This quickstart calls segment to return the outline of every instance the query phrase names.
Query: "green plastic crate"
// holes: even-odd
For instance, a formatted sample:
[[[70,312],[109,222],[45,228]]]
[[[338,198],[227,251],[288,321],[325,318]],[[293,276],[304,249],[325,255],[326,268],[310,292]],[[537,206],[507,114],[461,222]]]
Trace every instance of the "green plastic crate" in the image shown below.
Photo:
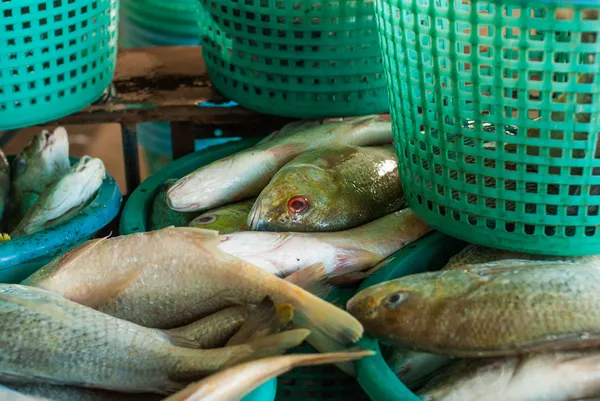
[[[352,378],[333,366],[320,366],[298,368],[276,380],[269,381],[247,397],[244,401],[272,401],[275,397],[275,383],[277,383],[277,393],[276,397],[277,401],[312,400],[342,400],[365,401],[369,399],[355,379]],[[245,149],[257,143],[262,138],[252,138],[215,146],[199,152],[192,153],[172,162],[144,181],[130,196],[124,207],[121,218],[119,231],[121,235],[148,231],[148,220],[152,202],[157,193],[166,180],[174,178],[180,178],[202,166]],[[330,301],[343,306],[347,300],[355,293],[356,288],[334,290],[329,297]],[[311,346],[306,346],[293,351],[307,353],[316,352]]]
[[[382,113],[389,110],[372,0],[334,1],[301,0],[297,1],[267,0],[198,0],[200,4],[198,18],[205,62],[214,87],[224,95],[243,106],[260,112],[298,118],[337,117]]]
[[[530,253],[565,255],[597,254],[600,247],[600,215],[600,150],[596,146],[600,131],[600,2],[596,0],[562,2],[546,1],[523,2],[424,0],[376,0],[376,12],[399,158],[399,166],[408,202],[413,210],[427,223],[445,233],[477,244]]]
[[[358,291],[381,283],[412,274],[441,269],[449,259],[463,249],[466,243],[438,232],[434,232],[398,252],[394,255],[387,259],[385,266],[363,282]],[[358,345],[376,352],[376,356],[357,361],[357,379],[361,385],[373,401],[419,401],[420,399],[402,383],[389,367],[382,354],[382,349],[378,341],[365,335]]]
[[[43,123],[78,111],[99,99],[112,80],[115,66],[117,50],[118,0],[28,0],[12,1],[0,1],[0,130],[14,129]]]

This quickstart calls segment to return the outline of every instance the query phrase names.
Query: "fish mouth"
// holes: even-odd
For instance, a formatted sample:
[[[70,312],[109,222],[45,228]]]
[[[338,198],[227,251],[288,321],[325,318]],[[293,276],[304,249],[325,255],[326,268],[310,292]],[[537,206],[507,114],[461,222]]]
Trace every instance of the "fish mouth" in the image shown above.
[[[346,310],[357,319],[362,322],[372,320],[376,318],[378,314],[379,307],[379,303],[375,299],[371,298],[367,299],[356,299],[352,298],[347,302],[346,306]]]
[[[171,186],[167,192],[167,204],[172,210],[180,212],[191,212],[196,211],[201,209],[201,205],[197,202],[185,202],[185,197],[198,191],[195,188],[189,191],[185,192],[185,188],[189,182],[189,178],[183,178],[178,181],[172,186]]]

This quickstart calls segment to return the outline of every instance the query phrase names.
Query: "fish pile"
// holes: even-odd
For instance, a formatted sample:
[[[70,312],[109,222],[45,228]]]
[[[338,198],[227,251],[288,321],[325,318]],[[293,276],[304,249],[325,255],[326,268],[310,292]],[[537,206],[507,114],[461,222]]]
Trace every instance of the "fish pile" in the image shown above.
[[[0,149],[0,230],[10,233],[12,238],[31,234],[67,220],[84,208],[93,199],[106,175],[104,164],[100,159],[84,156],[72,167],[69,158],[69,143],[67,131],[62,127],[58,127],[52,132],[45,130],[34,136],[30,144],[19,153],[10,166],[4,154]],[[9,239],[4,234],[3,240]]]
[[[426,401],[480,400],[485,401],[563,401],[588,400],[600,395],[600,256],[575,257],[539,256],[470,245],[447,263],[441,271],[416,274],[381,283],[361,291],[348,301],[346,309],[362,323],[367,333],[385,344],[385,356],[390,367],[404,383]]]

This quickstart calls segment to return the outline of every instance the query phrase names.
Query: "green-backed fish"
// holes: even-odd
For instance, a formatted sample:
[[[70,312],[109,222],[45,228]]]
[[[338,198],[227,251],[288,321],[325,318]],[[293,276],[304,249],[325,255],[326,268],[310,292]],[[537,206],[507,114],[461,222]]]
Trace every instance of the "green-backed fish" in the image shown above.
[[[0,148],[0,223],[2,220],[9,204],[9,198],[11,182],[10,173],[10,167],[5,155],[4,153]]]
[[[257,387],[269,380],[285,373],[297,367],[306,366],[312,366],[352,361],[373,355],[373,351],[361,350],[321,354],[297,354],[266,358],[256,361],[239,365],[225,370],[191,385],[166,399],[165,401],[238,401]]]
[[[277,304],[290,304],[294,309],[294,324],[311,330],[311,344],[326,351],[353,344],[362,336],[363,329],[359,322],[343,310],[321,299],[286,280],[281,279],[243,260],[219,250],[220,237],[215,231],[186,227],[180,227],[90,241],[59,257],[25,280],[23,284],[38,286],[58,293],[70,299],[117,317],[146,326],[166,329],[180,327],[228,307],[238,305],[260,303],[267,295]],[[301,271],[314,277],[314,281],[324,278],[324,266]]]
[[[411,209],[404,209],[359,227],[339,232],[323,233],[240,232],[221,236],[219,247],[223,251],[243,259],[279,276],[284,277],[313,264],[322,262],[329,277],[346,275],[364,270],[374,266],[403,247],[410,244],[433,230],[414,215]]]
[[[391,349],[386,352],[386,361],[389,367],[403,383],[409,388],[413,390],[420,388],[436,374],[443,370],[457,361],[446,356],[426,353],[415,351],[394,347],[390,347]]]
[[[12,229],[25,214],[35,203],[40,195],[53,183],[69,172],[71,165],[69,159],[69,144],[67,131],[62,127],[58,127],[51,133],[45,130],[34,136],[30,144],[22,150],[12,163],[11,174],[12,183],[10,196]]]
[[[188,226],[214,230],[222,234],[226,234],[243,231],[249,231],[248,220],[248,216],[255,202],[255,198],[228,205],[209,211],[198,216],[190,222]]]
[[[149,329],[108,315],[66,299],[61,296],[39,288],[18,285],[0,284],[0,341],[4,347],[0,360],[0,376],[3,380],[18,382],[41,382],[108,389],[117,391],[167,393],[181,388],[189,382],[212,373],[222,368],[246,361],[279,354],[300,344],[311,332],[301,329],[273,335],[244,345],[207,350],[193,349],[194,343],[188,339],[175,337],[159,330]]]
[[[84,156],[77,164],[72,167],[70,172],[48,187],[40,196],[36,202],[11,233],[12,238],[33,233],[65,220],[71,217],[85,207],[94,197],[101,185],[106,175],[104,164],[100,159]]]
[[[282,166],[300,154],[306,151],[332,145],[349,145],[360,146],[388,144],[393,141],[391,123],[378,116],[367,116],[345,121],[336,121],[324,123],[320,121],[304,121],[293,123],[274,133],[253,147],[205,166],[179,180],[168,192],[169,207],[177,211],[204,211],[258,195]]]
[[[322,148],[303,153],[280,169],[259,196],[248,218],[248,224],[252,230],[265,231],[317,232],[346,230],[369,222],[400,209],[404,201],[397,165],[397,157],[393,147],[365,147],[341,146]]]
[[[70,386],[35,383],[21,384],[9,384],[9,388],[21,394],[32,397],[43,397],[44,400],[61,401],[160,401],[164,399],[164,396],[150,393],[121,393],[107,390],[103,390]],[[3,399],[0,392],[0,400],[5,401],[19,401],[15,398]]]
[[[151,230],[156,230],[172,226],[178,227],[183,226],[187,226],[199,213],[187,213],[174,211],[168,206],[167,199],[167,190],[178,180],[174,179],[170,179],[165,182],[156,195],[153,200],[149,217],[149,225]]]
[[[360,292],[347,302],[347,310],[361,321],[369,333],[391,343],[433,353],[461,357],[489,357],[531,352],[575,349],[600,345],[600,267],[564,262],[538,262],[506,260],[493,263],[468,266],[462,269],[416,274],[376,285]]]
[[[572,351],[476,360],[465,360],[461,361],[433,380],[417,393],[422,401],[566,401],[592,401],[592,397],[600,396],[600,352],[596,350],[588,351]]]

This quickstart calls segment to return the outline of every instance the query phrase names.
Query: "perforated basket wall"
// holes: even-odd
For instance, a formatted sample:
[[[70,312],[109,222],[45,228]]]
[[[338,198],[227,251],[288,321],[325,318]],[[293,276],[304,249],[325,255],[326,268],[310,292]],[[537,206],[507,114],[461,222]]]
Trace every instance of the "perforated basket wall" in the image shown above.
[[[270,0],[200,0],[199,21],[204,58],[213,84],[222,94],[246,107],[260,112],[300,118],[348,116],[387,112],[388,106],[372,0],[330,1],[301,0],[295,1]]]
[[[98,99],[111,82],[114,70],[117,50],[118,0],[3,0],[0,5],[0,130],[18,128],[46,122],[80,110]]]
[[[563,2],[560,9],[553,1],[521,3],[457,0],[377,0],[377,17],[403,182],[410,205],[420,217],[439,230],[474,243],[532,253],[574,255],[600,253],[599,207],[600,203],[600,149],[597,145],[600,132],[600,1],[592,0],[580,5]]]

